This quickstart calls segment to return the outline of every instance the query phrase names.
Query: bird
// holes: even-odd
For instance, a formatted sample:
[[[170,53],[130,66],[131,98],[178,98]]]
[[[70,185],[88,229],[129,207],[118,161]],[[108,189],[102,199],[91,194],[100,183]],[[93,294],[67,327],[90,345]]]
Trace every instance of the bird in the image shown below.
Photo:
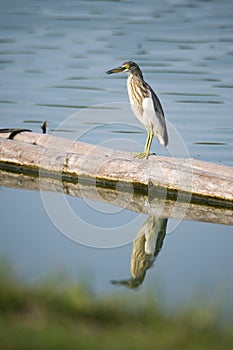
[[[144,126],[147,131],[147,138],[143,152],[134,153],[134,157],[139,159],[148,158],[150,154],[150,150],[153,138],[156,137],[163,146],[168,146],[168,134],[166,125],[164,112],[160,101],[158,97],[149,84],[144,80],[142,72],[138,64],[133,61],[126,61],[121,66],[107,71],[106,74],[113,74],[115,73],[124,72],[128,74],[127,85],[128,94],[132,110],[135,115],[138,119]]]

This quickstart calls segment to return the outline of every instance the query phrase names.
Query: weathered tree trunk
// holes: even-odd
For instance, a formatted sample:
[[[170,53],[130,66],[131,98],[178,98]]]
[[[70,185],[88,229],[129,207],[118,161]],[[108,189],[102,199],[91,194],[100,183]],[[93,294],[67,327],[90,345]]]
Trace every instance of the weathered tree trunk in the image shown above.
[[[69,182],[95,182],[104,187],[113,188],[117,185],[123,191],[134,191],[147,194],[151,196],[160,193],[162,197],[173,199],[178,197],[179,201],[187,202],[190,198],[193,203],[201,203],[207,205],[216,205],[224,207],[231,207],[233,200],[233,168],[192,159],[185,159],[156,156],[150,156],[148,160],[139,160],[132,157],[130,153],[121,152],[79,142],[75,142],[53,136],[28,132],[23,132],[17,135],[13,139],[6,139],[10,135],[6,133],[0,133],[0,169],[21,173],[60,178]]]

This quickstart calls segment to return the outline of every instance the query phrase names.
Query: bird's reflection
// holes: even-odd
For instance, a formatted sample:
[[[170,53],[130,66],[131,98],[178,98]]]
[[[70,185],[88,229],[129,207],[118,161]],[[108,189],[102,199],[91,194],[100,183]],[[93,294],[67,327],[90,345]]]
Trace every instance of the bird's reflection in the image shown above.
[[[147,269],[148,269],[152,266],[162,247],[166,232],[168,218],[157,218],[154,216],[149,216],[145,222],[140,229],[133,243],[131,258],[130,268],[131,278],[123,280],[115,281],[111,281],[112,284],[117,285],[123,285],[129,288],[136,288],[142,284],[146,274]]]

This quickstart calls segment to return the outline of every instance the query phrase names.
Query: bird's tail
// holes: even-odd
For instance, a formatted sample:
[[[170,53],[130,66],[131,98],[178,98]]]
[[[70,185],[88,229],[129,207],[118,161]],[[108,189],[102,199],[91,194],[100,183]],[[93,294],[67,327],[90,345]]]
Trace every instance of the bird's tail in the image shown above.
[[[166,147],[168,144],[168,135],[165,123],[164,126],[163,135],[157,135],[159,141],[162,146]]]

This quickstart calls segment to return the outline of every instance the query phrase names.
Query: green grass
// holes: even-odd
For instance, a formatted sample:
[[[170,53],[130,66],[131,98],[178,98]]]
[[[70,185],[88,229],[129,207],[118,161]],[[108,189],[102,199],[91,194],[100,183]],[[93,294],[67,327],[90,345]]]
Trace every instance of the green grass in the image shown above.
[[[133,300],[127,300],[124,296],[99,299],[95,297],[81,286],[70,283],[48,283],[44,282],[42,286],[25,286],[14,280],[9,272],[0,273],[0,350],[17,349],[27,350],[52,349],[56,350],[63,349],[130,349],[159,349],[163,350],[170,349],[198,349],[225,350],[233,348],[233,325],[220,325],[217,321],[217,315],[206,310],[193,309],[180,315],[168,316],[162,313],[149,296],[139,305],[135,305]]]

